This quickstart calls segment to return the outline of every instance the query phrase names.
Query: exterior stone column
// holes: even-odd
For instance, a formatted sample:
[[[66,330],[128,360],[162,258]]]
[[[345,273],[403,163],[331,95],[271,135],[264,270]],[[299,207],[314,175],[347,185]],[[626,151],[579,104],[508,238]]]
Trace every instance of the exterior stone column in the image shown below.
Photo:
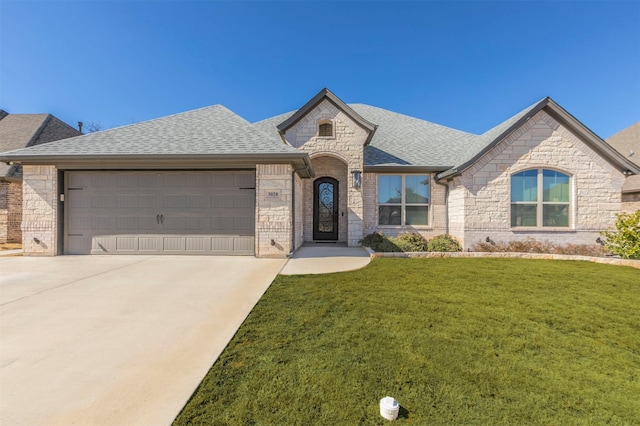
[[[57,230],[58,219],[57,198],[58,190],[57,171],[55,166],[32,166],[24,165],[23,170],[23,201],[22,224],[22,235],[23,255],[28,256],[53,256],[57,254]]]

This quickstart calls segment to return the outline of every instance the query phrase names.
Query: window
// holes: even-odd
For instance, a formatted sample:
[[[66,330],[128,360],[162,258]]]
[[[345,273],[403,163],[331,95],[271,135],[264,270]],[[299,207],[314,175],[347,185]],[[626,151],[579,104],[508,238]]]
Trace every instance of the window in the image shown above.
[[[318,131],[320,137],[333,137],[333,125],[332,121],[324,120],[319,123],[319,127]]]
[[[426,175],[378,175],[378,195],[379,225],[428,225],[429,191],[429,177]]]
[[[569,227],[570,193],[569,176],[556,170],[542,169],[524,171],[511,176],[511,227]]]

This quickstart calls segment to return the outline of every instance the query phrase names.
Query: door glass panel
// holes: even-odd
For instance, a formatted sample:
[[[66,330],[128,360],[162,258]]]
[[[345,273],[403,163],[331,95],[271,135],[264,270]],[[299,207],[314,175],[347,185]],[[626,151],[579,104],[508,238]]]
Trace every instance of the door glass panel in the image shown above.
[[[330,183],[320,183],[318,187],[318,232],[325,232],[329,233],[334,231],[334,185]]]

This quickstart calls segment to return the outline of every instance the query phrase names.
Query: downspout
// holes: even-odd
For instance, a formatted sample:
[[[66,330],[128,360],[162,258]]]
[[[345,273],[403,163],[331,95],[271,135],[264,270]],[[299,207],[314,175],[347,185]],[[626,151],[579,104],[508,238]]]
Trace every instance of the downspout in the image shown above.
[[[295,219],[295,179],[296,169],[293,169],[291,173],[292,189],[292,200],[291,209],[292,215],[291,213],[292,222],[291,227],[292,225],[291,241],[290,252],[285,256],[292,257],[295,251],[296,232]]]
[[[448,207],[449,191],[449,187],[448,182],[442,183],[438,180],[434,179],[435,183],[437,184],[445,187],[445,232],[448,236],[449,232],[449,216],[448,212],[449,206]]]

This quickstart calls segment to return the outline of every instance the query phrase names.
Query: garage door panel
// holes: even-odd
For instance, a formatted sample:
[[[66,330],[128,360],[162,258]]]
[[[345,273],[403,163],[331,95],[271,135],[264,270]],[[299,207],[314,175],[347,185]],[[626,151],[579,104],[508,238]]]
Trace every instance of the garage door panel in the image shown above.
[[[138,217],[134,216],[118,216],[116,219],[116,229],[119,231],[137,231],[139,228],[139,222]]]
[[[212,175],[211,184],[212,187],[235,187],[235,179],[233,174],[219,174],[217,175]]]
[[[233,229],[233,217],[223,216],[220,216],[211,218],[212,222],[212,232],[217,233],[227,231]]]
[[[68,172],[65,177],[66,186],[65,197],[66,233],[65,252],[71,254],[147,254],[151,253],[184,254],[235,254],[250,255],[254,253],[255,203],[255,172],[249,171],[227,172],[197,172],[187,171],[151,172]]]
[[[233,195],[233,208],[253,208],[255,203],[255,194],[242,193]]]
[[[254,222],[253,217],[233,217],[233,229],[241,233],[253,233],[254,226]]]
[[[185,250],[189,252],[197,252],[204,253],[205,249],[205,237],[185,237]]]
[[[234,177],[234,181],[233,186],[239,188],[254,188],[255,186],[255,176],[250,174],[235,174]]]

